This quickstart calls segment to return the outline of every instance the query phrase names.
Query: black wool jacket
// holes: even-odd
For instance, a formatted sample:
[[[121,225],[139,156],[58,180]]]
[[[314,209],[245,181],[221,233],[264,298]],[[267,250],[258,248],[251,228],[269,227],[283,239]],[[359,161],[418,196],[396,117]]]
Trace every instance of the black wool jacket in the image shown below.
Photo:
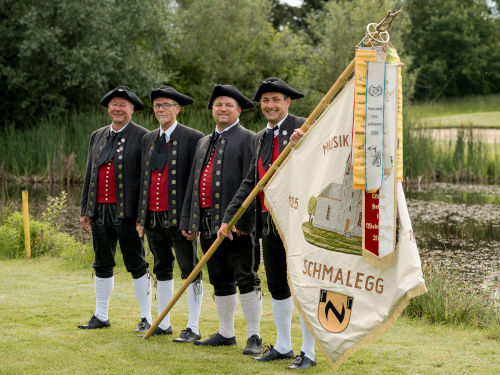
[[[166,164],[168,176],[168,226],[179,226],[181,213],[193,160],[196,146],[199,139],[203,137],[203,133],[178,123],[171,135],[168,143],[167,164]],[[142,144],[141,173],[141,189],[138,220],[143,227],[147,219],[149,199],[149,194],[151,179],[150,160],[159,132],[159,128],[150,132],[143,137]]]
[[[266,127],[253,136],[251,147],[251,151],[252,159],[250,167],[246,176],[238,190],[231,201],[228,205],[225,211],[222,222],[229,222],[247,197],[257,184],[259,180],[258,167],[259,158],[262,146],[263,137],[265,133]],[[288,143],[290,137],[293,133],[294,129],[299,128],[307,119],[289,114],[280,126],[278,138],[279,146],[279,153],[281,153]],[[253,213],[257,237],[261,238],[261,230],[262,226],[260,214],[262,210],[259,198],[256,198],[254,204],[249,209],[253,208]],[[237,222],[236,227],[239,227]]]
[[[141,162],[141,144],[143,136],[149,131],[131,121],[130,121],[124,130],[119,133],[118,138],[119,143],[114,155],[114,171],[116,191],[116,217],[120,219],[123,218],[136,218],[138,211]],[[95,213],[97,202],[97,184],[99,168],[97,164],[97,160],[101,151],[105,146],[110,135],[110,126],[108,125],[95,131],[91,134],[88,151],[87,163],[85,176],[81,200],[81,216],[86,216],[93,217]]]
[[[222,133],[217,141],[212,170],[211,199],[211,233],[215,235],[220,226],[225,210],[247,173],[251,160],[251,141],[255,133],[238,124],[229,130]],[[196,148],[193,166],[190,175],[183,207],[180,229],[195,231],[200,231],[200,208],[199,185],[201,174],[204,167],[203,162],[208,149],[210,146],[211,134],[199,140]],[[250,234],[254,229],[253,214],[245,213],[235,227]]]

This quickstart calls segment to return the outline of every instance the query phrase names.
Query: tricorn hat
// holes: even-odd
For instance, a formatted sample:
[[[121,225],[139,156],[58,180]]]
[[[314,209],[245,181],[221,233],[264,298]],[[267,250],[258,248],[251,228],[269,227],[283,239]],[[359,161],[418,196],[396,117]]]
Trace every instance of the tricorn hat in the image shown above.
[[[209,102],[208,107],[210,110],[212,107],[212,105],[215,99],[220,96],[227,96],[232,98],[236,100],[241,108],[244,109],[254,108],[254,105],[251,100],[246,97],[235,87],[231,85],[216,85],[213,89]]]
[[[133,104],[135,110],[140,110],[144,109],[144,104],[130,88],[126,86],[119,86],[114,89],[110,91],[105,95],[103,97],[100,102],[101,105],[107,107],[112,98],[117,97],[121,97],[126,99]]]
[[[295,90],[291,87],[284,81],[278,78],[274,77],[270,77],[263,81],[259,87],[253,99],[255,101],[259,101],[263,93],[270,92],[279,92],[284,94],[288,96],[292,99],[296,99],[304,97],[304,94]]]
[[[151,95],[151,102],[152,104],[155,98],[162,97],[169,98],[174,100],[181,106],[191,104],[195,101],[191,98],[178,92],[177,90],[170,86],[166,85],[157,88],[152,90]]]

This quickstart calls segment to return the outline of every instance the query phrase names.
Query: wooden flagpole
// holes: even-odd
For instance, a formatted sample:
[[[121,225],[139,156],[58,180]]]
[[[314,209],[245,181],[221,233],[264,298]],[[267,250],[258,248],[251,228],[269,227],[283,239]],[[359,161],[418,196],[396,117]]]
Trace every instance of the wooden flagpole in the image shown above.
[[[152,334],[177,301],[220,245],[225,238],[225,235],[215,240],[196,266],[181,286],[175,293],[170,301],[145,334],[143,340],[148,339]],[[252,203],[256,197],[263,189],[279,167],[290,153],[293,145],[289,142],[284,149],[242,204],[228,224],[226,228],[226,234],[230,232],[233,227]],[[347,80],[354,70],[355,63],[355,59],[353,59],[315,108],[300,128],[302,132],[306,133],[314,122],[319,116],[328,106],[331,100],[340,89],[347,84]],[[390,11],[387,16],[378,25],[384,25],[384,30],[390,26],[390,21],[387,27],[387,18],[392,16],[391,21],[399,12],[391,15]],[[381,30],[376,28],[375,39]],[[370,35],[371,39],[375,38]]]

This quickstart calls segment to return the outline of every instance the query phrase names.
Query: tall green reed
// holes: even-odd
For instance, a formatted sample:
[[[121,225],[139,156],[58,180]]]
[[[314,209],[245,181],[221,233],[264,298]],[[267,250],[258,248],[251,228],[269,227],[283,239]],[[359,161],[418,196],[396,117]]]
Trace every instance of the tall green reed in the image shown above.
[[[462,182],[473,183],[485,183],[492,184],[500,182],[500,147],[498,143],[488,144],[474,136],[472,127],[462,127],[457,130],[457,140],[438,140],[433,138],[432,130],[421,126],[414,118],[408,117],[404,120],[403,134],[404,176],[411,181],[423,180],[428,181]]]
[[[21,129],[8,124],[0,132],[0,147],[2,158],[0,165],[0,180],[7,179],[22,181],[72,183],[82,181],[85,168],[89,137],[93,131],[110,123],[109,117],[105,108],[88,108],[69,112],[62,116],[49,116],[40,118],[39,122]],[[404,125],[403,147],[404,159],[404,177],[414,181],[421,178],[427,181],[500,183],[500,144],[486,144],[475,138],[471,130],[467,128],[460,129],[457,141],[442,141],[433,139],[431,130],[420,127],[419,122],[406,115]],[[199,110],[183,107],[178,117],[178,121],[208,134],[212,132],[215,126],[210,110]],[[265,120],[257,109],[253,111],[242,111],[241,122],[249,129],[257,131],[264,126]],[[158,125],[151,108],[134,113],[133,121],[149,129],[157,129]]]
[[[2,161],[0,165],[0,179],[14,179],[25,181],[71,183],[81,181],[84,175],[90,134],[95,130],[110,123],[109,117],[105,108],[89,108],[81,110],[69,112],[62,116],[48,116],[40,118],[39,122],[21,129],[17,128],[12,124],[7,124],[0,133],[0,150],[2,150]],[[178,117],[179,122],[200,130],[205,134],[212,132],[215,125],[210,111],[195,111],[183,108]],[[148,129],[158,128],[158,124],[151,109],[133,113],[133,121]]]

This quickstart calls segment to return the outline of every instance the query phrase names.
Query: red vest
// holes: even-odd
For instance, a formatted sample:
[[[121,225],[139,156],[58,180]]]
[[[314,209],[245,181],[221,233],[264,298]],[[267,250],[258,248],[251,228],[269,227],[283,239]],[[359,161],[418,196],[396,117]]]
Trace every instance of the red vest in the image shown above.
[[[116,203],[115,177],[114,174],[114,158],[109,163],[101,165],[99,168],[97,184],[97,203]]]
[[[274,137],[273,144],[271,163],[271,164],[278,158],[279,154],[279,144],[278,140],[279,136],[278,135]],[[266,172],[268,170],[264,169],[264,168],[261,157],[259,155],[258,165],[259,181],[260,181]],[[264,193],[262,190],[259,194],[260,203],[261,203],[262,212],[266,212],[268,211],[265,205],[264,200]]]
[[[214,147],[209,160],[202,173],[200,177],[199,189],[200,203],[200,208],[211,208],[211,185],[212,177],[213,161],[215,153],[216,147]]]
[[[149,201],[148,208],[150,211],[154,211],[159,212],[168,210],[168,163],[166,163],[164,168],[160,173],[156,168],[151,174],[150,186],[149,193]],[[168,141],[166,147],[166,151],[168,156]]]

